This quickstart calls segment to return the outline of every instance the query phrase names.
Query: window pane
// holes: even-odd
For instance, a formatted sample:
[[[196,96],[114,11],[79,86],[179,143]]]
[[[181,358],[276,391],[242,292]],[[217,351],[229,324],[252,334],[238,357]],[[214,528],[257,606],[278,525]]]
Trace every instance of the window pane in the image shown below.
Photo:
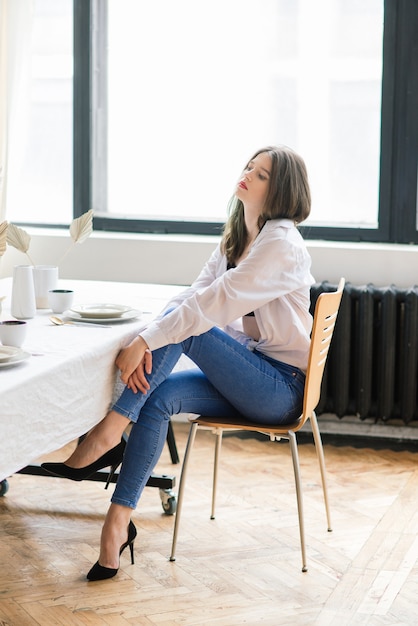
[[[107,184],[109,213],[117,216],[208,221],[224,221],[227,202],[245,161],[257,148],[274,143],[284,143],[298,150],[307,162],[313,194],[312,224],[376,226],[378,213],[383,15],[383,0],[298,0],[214,0],[205,3],[192,0],[161,0],[157,3],[143,3],[136,0],[108,0],[108,171]]]
[[[14,99],[19,102],[18,113],[12,123],[11,136],[15,141],[11,141],[8,179],[7,220],[14,222],[23,221],[37,223],[69,223],[72,218],[72,49],[73,33],[72,0],[34,0],[27,6],[32,8],[28,21],[28,39],[22,45],[21,57],[24,61],[19,68],[19,91],[14,94]]]

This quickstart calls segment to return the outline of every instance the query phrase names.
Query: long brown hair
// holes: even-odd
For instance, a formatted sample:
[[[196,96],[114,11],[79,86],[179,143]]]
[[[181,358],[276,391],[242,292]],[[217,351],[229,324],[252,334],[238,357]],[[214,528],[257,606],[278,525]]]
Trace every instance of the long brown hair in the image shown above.
[[[248,162],[249,163],[260,154],[267,153],[271,159],[271,170],[269,180],[269,187],[265,204],[259,218],[258,225],[260,230],[268,220],[280,218],[292,219],[297,225],[309,216],[311,207],[311,198],[306,167],[302,158],[295,152],[287,146],[268,146],[257,151]],[[221,245],[223,251],[226,255],[229,263],[235,263],[242,254],[247,243],[248,235],[244,219],[244,207],[242,201],[233,195],[228,207],[229,217],[225,225]]]

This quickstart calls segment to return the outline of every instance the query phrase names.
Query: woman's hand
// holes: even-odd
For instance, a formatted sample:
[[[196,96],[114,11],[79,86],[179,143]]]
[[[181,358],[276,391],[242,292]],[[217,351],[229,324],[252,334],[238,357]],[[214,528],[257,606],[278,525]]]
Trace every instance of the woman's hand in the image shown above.
[[[146,374],[151,374],[152,368],[152,354],[146,343],[141,336],[137,336],[127,347],[121,350],[117,357],[115,362],[121,373],[121,379],[126,386],[136,394],[138,390],[145,394],[149,390],[150,386],[146,378]]]

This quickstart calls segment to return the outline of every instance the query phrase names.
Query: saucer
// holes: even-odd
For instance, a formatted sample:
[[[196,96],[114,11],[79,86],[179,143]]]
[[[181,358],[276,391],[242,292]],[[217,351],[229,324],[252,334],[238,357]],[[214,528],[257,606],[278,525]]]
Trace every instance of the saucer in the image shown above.
[[[93,324],[96,323],[117,323],[135,319],[141,316],[141,311],[128,307],[128,311],[124,312],[117,316],[109,317],[89,317],[83,316],[76,312],[72,309],[65,312],[65,317],[73,321],[77,321],[86,323],[88,322]]]
[[[89,318],[97,320],[100,319],[108,319],[120,317],[129,311],[133,311],[131,306],[103,303],[98,304],[92,304],[80,305],[71,307],[71,311],[77,314],[83,318]]]
[[[26,352],[22,350],[17,349],[21,351],[15,356],[10,357],[9,360],[0,362],[0,368],[5,368],[15,366],[19,364],[23,361],[27,359],[31,356],[30,353]]]
[[[23,352],[21,348],[17,347],[0,345],[0,363],[6,362]]]

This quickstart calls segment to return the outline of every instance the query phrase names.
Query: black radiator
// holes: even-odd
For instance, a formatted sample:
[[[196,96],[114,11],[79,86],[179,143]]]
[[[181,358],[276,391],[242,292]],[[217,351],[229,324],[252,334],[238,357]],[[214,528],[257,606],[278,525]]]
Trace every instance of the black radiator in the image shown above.
[[[321,396],[316,414],[333,413],[340,417],[355,415],[362,419],[371,418],[378,420],[400,419],[406,423],[418,419],[417,401],[418,373],[418,286],[400,290],[394,286],[380,288],[373,285],[356,286],[346,283],[324,374]],[[312,312],[319,293],[335,290],[338,286],[325,282],[311,286]]]

